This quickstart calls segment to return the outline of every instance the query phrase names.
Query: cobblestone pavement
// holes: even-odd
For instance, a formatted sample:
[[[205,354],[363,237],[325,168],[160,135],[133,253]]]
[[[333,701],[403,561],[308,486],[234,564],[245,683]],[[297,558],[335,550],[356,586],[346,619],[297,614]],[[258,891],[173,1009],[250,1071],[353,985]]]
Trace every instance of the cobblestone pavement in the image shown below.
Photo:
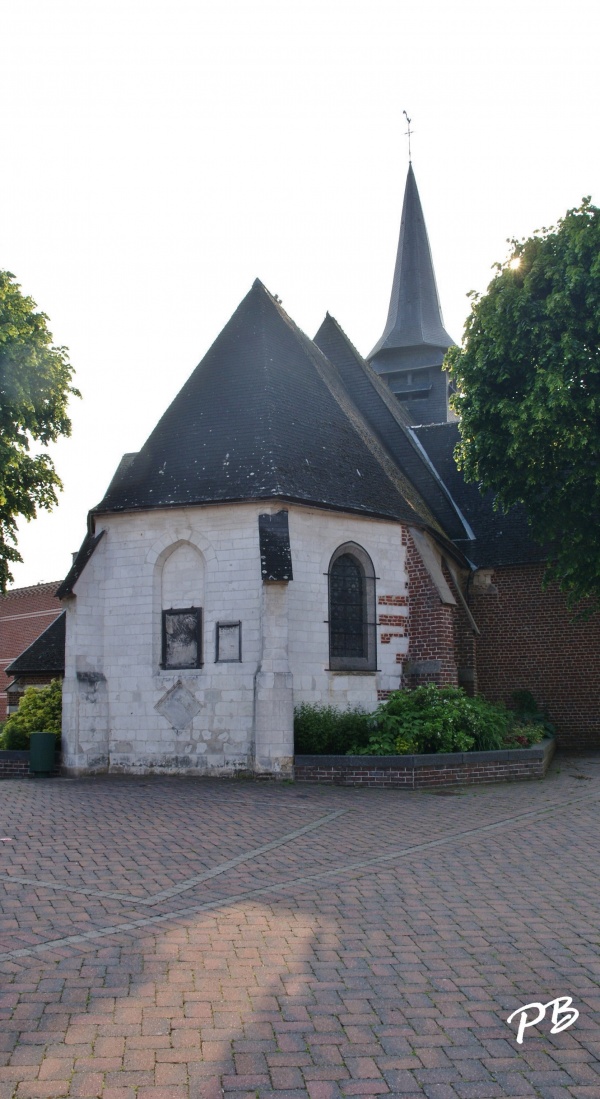
[[[4,781],[0,786],[0,1099],[52,1099],[64,1096],[138,1099],[287,1099],[390,1095],[416,1099],[484,1099],[495,1096],[600,1099],[600,876],[599,872],[600,756],[558,758],[546,781],[446,791],[359,790],[287,784],[160,778],[41,779]],[[511,1013],[532,1001],[545,1003],[569,995],[580,1016],[569,1028],[552,1036],[550,1013],[519,1042]]]

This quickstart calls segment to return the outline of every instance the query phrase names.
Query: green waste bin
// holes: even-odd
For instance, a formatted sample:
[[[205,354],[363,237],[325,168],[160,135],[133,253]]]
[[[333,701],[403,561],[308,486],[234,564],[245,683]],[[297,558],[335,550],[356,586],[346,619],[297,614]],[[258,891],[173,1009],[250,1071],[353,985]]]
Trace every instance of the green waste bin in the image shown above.
[[[54,769],[55,759],[56,737],[54,733],[42,732],[33,732],[30,736],[30,772],[37,774],[50,774]]]

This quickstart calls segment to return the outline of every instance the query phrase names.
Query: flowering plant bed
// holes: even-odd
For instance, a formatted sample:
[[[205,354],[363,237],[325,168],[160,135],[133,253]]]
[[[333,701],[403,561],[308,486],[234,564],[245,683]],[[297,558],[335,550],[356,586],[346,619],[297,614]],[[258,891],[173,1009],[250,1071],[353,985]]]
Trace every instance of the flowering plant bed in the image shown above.
[[[307,754],[386,756],[399,755],[414,756],[435,753],[453,754],[518,749],[532,746],[555,732],[545,712],[540,710],[529,690],[513,691],[513,708],[490,702],[480,696],[470,697],[459,687],[430,685],[395,691],[372,714],[359,709],[340,711],[330,706],[304,703],[296,708],[294,724],[296,753]]]

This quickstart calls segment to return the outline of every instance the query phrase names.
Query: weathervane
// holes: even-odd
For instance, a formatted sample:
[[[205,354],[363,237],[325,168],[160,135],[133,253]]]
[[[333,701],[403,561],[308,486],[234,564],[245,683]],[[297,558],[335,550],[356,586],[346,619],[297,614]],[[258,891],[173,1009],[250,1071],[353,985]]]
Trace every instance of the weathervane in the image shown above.
[[[408,128],[406,132],[405,132],[408,137],[409,162],[411,162],[411,135],[415,132],[410,129],[411,121],[405,109],[403,113],[407,120]]]

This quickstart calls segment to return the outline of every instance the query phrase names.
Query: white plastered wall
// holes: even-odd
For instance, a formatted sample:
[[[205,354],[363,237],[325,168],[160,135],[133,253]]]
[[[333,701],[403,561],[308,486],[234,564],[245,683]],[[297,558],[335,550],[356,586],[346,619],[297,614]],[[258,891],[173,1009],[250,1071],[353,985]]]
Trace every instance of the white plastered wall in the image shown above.
[[[406,651],[408,642],[399,629],[389,642],[378,646],[377,674],[328,672],[327,572],[331,555],[340,544],[351,540],[364,548],[374,562],[377,594],[404,593],[406,580],[401,528],[398,524],[288,505],[294,580],[271,591],[261,578],[257,515],[287,507],[281,500],[106,516],[96,526],[106,532],[75,586],[75,599],[68,599],[66,665],[63,728],[64,763],[73,772],[104,770],[135,772],[151,771],[226,774],[245,769],[289,775],[293,750],[291,723],[292,701],[325,702],[344,708],[358,704],[374,709],[378,691],[399,687],[401,667],[395,656]],[[203,667],[196,670],[161,670],[161,610],[166,604],[193,605],[201,598],[203,610]],[[242,663],[215,663],[216,622],[242,622]],[[186,725],[156,708],[172,690],[180,691],[196,711]],[[281,640],[287,632],[287,667]]]
[[[372,711],[378,704],[378,692],[399,689],[402,665],[395,657],[404,657],[408,649],[407,623],[408,606],[379,605],[379,596],[407,597],[406,551],[402,543],[402,529],[400,524],[314,509],[289,507],[289,520],[294,576],[294,581],[290,586],[290,664],[293,674],[295,702],[325,703],[343,709],[358,705]],[[375,571],[375,608],[376,620],[391,610],[403,624],[377,626],[377,673],[329,671],[328,594],[328,569],[335,549],[347,542],[358,544],[370,555]]]

